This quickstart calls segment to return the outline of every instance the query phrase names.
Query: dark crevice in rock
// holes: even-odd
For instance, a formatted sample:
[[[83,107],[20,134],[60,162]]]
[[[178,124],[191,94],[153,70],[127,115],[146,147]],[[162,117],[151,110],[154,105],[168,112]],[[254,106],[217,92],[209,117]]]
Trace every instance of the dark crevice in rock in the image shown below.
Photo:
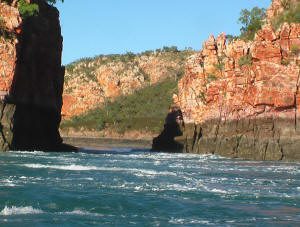
[[[267,152],[269,144],[269,142],[267,142],[265,146],[264,152],[263,155],[263,160],[265,161],[266,160]]]
[[[299,91],[300,75],[300,69],[299,72],[296,86],[295,101],[295,129],[297,132],[298,126],[298,117],[300,117],[300,116],[297,115],[297,111],[300,107],[298,105],[297,100],[299,94],[300,96]]]
[[[236,157],[240,156],[238,155],[239,153],[239,149],[241,141],[243,137],[244,136],[240,136],[236,138],[236,143],[237,141],[236,146],[234,149],[234,156]]]
[[[5,150],[8,148],[9,149],[10,149],[9,142],[8,140],[7,142],[7,140],[4,133],[4,127],[6,127],[2,124],[4,116],[4,110],[6,105],[3,101],[2,103],[1,114],[0,127],[1,133],[1,137],[2,149]]]
[[[284,159],[284,152],[282,147],[280,148],[281,156],[281,157],[279,161],[285,160]]]
[[[195,145],[197,142],[198,135],[197,130],[197,126],[195,123],[194,128],[193,142],[192,145],[192,150],[194,150],[195,146]]]

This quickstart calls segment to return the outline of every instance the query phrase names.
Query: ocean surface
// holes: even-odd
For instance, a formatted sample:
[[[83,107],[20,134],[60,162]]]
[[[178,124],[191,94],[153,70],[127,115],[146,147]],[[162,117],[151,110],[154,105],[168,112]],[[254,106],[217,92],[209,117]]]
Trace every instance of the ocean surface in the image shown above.
[[[223,158],[217,156],[185,154],[152,153],[145,149],[115,148],[91,151],[85,150],[79,153],[8,152],[0,154],[0,226],[87,226],[91,225],[102,226],[278,226],[300,226],[300,163],[294,163],[241,161]]]

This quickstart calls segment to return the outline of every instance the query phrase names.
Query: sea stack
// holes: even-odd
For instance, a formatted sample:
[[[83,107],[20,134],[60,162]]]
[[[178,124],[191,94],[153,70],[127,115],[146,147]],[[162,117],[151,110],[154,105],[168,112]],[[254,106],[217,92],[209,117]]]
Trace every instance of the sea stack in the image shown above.
[[[62,40],[59,18],[59,13],[57,9],[41,0],[34,0],[29,1],[38,5],[39,9],[37,14],[26,18],[22,18],[17,7],[8,4],[4,2],[0,3],[1,26],[0,47],[0,69],[1,75],[0,80],[1,102],[1,123],[0,146],[0,151],[13,150],[36,150],[51,151],[63,149],[61,137],[58,130],[61,119],[62,97],[64,78],[64,68],[61,63],[62,45]]]

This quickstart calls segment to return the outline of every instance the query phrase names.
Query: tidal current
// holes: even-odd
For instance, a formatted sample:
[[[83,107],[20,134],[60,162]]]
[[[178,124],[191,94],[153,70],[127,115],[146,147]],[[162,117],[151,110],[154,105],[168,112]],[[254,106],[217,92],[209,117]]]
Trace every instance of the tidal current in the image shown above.
[[[145,149],[113,148],[108,150],[90,151],[85,150],[77,153],[9,152],[0,154],[0,226],[88,226],[92,225],[101,226],[300,226],[300,163],[270,162],[260,162],[229,159],[211,155],[152,153]]]

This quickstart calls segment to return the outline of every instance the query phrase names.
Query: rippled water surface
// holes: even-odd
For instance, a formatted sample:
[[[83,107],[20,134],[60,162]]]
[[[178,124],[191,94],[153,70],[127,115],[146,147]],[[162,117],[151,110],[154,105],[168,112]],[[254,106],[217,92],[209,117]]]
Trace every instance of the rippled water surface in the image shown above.
[[[53,225],[68,226],[82,225],[153,226],[204,226],[208,225],[225,226],[300,226],[300,164],[291,163],[256,162],[250,161],[232,160],[214,156],[205,156],[186,154],[173,154],[151,153],[146,150],[118,149],[107,151],[74,153],[46,153],[38,152],[30,153],[12,152],[0,154],[0,225],[17,226],[49,226]]]

